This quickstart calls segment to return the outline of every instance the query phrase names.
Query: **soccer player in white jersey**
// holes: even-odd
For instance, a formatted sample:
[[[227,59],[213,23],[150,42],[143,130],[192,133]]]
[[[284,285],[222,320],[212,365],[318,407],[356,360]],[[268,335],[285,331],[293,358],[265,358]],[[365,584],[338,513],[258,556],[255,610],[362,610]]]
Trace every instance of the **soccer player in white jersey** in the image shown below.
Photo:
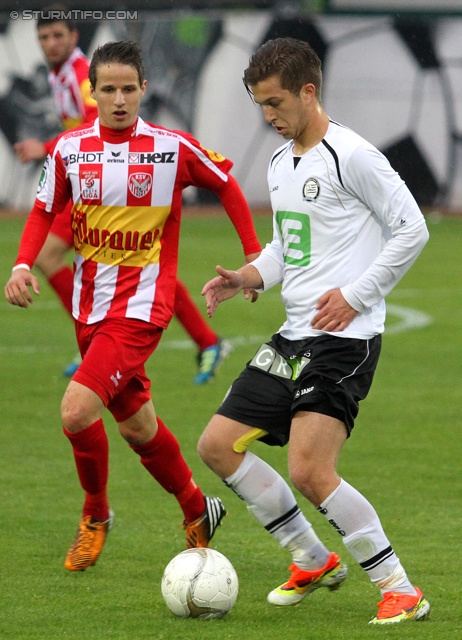
[[[307,43],[290,38],[267,41],[252,56],[243,81],[253,100],[262,107],[264,117],[287,142],[270,158],[268,177],[273,213],[273,239],[256,260],[235,272],[217,266],[218,275],[203,288],[210,317],[219,305],[245,287],[264,291],[281,282],[287,321],[267,344],[263,344],[235,382],[198,442],[201,457],[245,503],[258,520],[292,555],[291,578],[267,596],[274,605],[294,605],[318,587],[339,588],[348,571],[338,555],[328,550],[302,514],[287,483],[273,468],[246,448],[257,437],[270,445],[289,445],[288,462],[291,482],[341,534],[344,545],[383,594],[373,624],[383,624],[428,618],[430,605],[420,590],[411,584],[371,504],[335,471],[340,451],[352,431],[359,403],[368,393],[378,360],[385,317],[384,299],[416,259],[429,237],[425,221],[411,193],[380,152],[354,132],[329,119],[321,103],[322,73],[320,59]]]
[[[187,547],[206,547],[226,512],[220,498],[204,496],[182,456],[178,442],[155,413],[144,364],[155,349],[174,312],[182,190],[190,184],[216,192],[230,218],[241,229],[243,242],[259,247],[249,207],[235,179],[229,173],[233,163],[218,154],[203,148],[190,134],[172,131],[145,122],[137,115],[146,86],[140,48],[134,42],[109,42],[95,51],[89,69],[91,92],[98,106],[98,117],[92,124],[85,124],[60,135],[45,164],[34,206],[26,222],[12,275],[4,290],[9,303],[26,308],[33,300],[29,287],[38,295],[38,279],[30,272],[55,216],[71,197],[75,252],[74,271],[73,313],[82,362],[66,389],[61,407],[64,432],[72,446],[78,475],[85,497],[78,532],[64,563],[69,571],[81,571],[97,562],[113,519],[107,492],[108,470],[108,441],[102,418],[106,406],[118,424],[120,434],[136,452],[145,468],[165,490],[175,496],[183,512]],[[246,255],[250,262],[259,252]]]

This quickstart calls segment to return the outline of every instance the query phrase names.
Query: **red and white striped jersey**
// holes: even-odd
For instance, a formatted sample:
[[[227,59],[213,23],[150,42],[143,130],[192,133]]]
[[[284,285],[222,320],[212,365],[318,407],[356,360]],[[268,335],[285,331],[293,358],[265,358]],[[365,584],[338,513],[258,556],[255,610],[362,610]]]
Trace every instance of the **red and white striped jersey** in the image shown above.
[[[73,315],[80,322],[91,324],[109,317],[124,317],[135,318],[166,328],[173,314],[183,188],[192,185],[218,192],[227,183],[232,161],[203,148],[190,134],[168,130],[145,122],[139,118],[131,128],[119,131],[100,126],[99,120],[63,134],[58,138],[52,154],[47,158],[38,189],[36,207],[53,214],[61,212],[70,196],[73,203],[72,218],[75,252]]]
[[[90,96],[90,82],[88,76],[90,63],[78,46],[70,56],[57,70],[53,69],[49,71],[48,80],[50,85],[57,114],[66,130],[94,120],[97,116],[97,108],[96,101]]]

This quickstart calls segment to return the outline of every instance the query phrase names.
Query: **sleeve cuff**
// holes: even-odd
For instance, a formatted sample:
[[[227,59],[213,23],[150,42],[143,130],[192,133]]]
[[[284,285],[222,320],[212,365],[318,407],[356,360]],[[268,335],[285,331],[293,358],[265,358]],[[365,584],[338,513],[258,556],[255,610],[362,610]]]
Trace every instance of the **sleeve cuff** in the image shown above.
[[[26,269],[29,271],[31,270],[29,265],[25,263],[18,263],[20,264],[16,264],[12,269],[13,273],[15,270],[22,269]]]

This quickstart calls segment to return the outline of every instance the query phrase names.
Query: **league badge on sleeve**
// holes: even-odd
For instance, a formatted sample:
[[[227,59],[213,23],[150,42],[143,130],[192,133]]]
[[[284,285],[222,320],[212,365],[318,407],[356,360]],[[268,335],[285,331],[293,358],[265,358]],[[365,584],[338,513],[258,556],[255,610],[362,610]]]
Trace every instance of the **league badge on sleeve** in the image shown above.
[[[37,188],[37,194],[39,194],[42,190],[46,183],[47,179],[47,173],[49,165],[49,157],[48,155],[43,166],[39,180]]]

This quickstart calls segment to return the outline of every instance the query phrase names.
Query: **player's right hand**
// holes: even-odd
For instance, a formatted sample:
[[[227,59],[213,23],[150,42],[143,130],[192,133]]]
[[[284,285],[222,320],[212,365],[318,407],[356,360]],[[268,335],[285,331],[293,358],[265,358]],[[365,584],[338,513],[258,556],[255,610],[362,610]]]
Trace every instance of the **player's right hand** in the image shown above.
[[[202,290],[202,295],[206,297],[207,314],[209,318],[213,316],[220,302],[229,299],[238,293],[243,287],[243,278],[239,271],[227,270],[217,265],[216,270],[219,275],[205,284]]]
[[[10,304],[21,307],[26,308],[34,302],[29,288],[30,286],[36,295],[40,295],[40,291],[38,279],[27,268],[20,268],[13,271],[11,276],[4,289],[6,299]]]
[[[13,145],[14,150],[21,163],[27,163],[34,160],[43,160],[46,156],[46,150],[43,142],[33,138],[24,140]]]

